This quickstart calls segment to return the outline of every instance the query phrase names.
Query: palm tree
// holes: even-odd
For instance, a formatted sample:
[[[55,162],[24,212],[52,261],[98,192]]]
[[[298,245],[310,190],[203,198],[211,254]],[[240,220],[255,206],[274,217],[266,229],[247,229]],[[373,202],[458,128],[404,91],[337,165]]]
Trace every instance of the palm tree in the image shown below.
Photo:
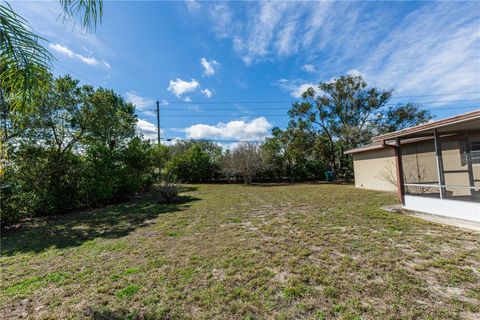
[[[0,179],[3,175],[3,169],[7,161],[7,147],[8,137],[6,123],[7,115],[14,110],[17,114],[26,114],[32,112],[34,108],[30,98],[33,94],[34,89],[42,83],[45,71],[51,68],[54,57],[40,42],[43,38],[31,31],[26,20],[15,12],[6,1],[0,3],[0,108],[2,116],[2,125],[0,129]],[[97,22],[101,22],[103,7],[103,0],[59,0],[62,7],[63,19],[81,20],[83,28],[90,32],[96,29]]]
[[[2,2],[0,5],[0,74],[1,98],[5,99],[6,90],[9,94],[9,109],[20,109],[21,112],[28,112],[28,104],[29,92],[35,84],[36,78],[35,76],[39,70],[43,70],[51,68],[54,57],[45,47],[40,44],[40,40],[46,40],[31,31],[26,20],[15,12],[7,2]],[[60,0],[64,19],[81,19],[83,28],[90,32],[96,29],[97,22],[101,22],[103,7],[103,0]],[[0,101],[3,105],[7,101]]]

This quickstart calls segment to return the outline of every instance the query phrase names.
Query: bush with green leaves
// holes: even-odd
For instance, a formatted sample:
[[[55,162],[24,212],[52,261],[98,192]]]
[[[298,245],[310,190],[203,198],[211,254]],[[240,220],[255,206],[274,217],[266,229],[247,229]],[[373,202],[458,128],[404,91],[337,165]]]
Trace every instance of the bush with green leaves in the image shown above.
[[[95,90],[90,86],[80,86],[77,80],[67,76],[54,79],[50,76],[45,78],[46,83],[38,93],[39,102],[35,112],[21,118],[13,118],[13,113],[6,113],[3,121],[7,121],[3,127],[9,129],[2,142],[8,142],[9,160],[2,177],[0,210],[2,225],[11,224],[23,218],[39,215],[63,213],[73,209],[93,206],[112,201],[125,199],[136,192],[148,189],[154,181],[154,174],[150,143],[141,139],[136,131],[135,125],[137,120],[134,106],[112,91],[100,88]],[[14,125],[19,122],[29,124],[20,130]]]
[[[189,182],[204,182],[212,179],[216,172],[216,168],[210,155],[206,151],[202,150],[201,146],[197,144],[193,144],[186,152],[176,154],[166,164],[165,170],[166,174],[171,176],[178,181]]]
[[[411,104],[382,110],[392,93],[368,87],[361,77],[345,76],[319,85],[319,92],[311,88],[304,93],[302,102],[294,103],[289,113],[291,120],[286,129],[274,128],[271,135],[262,144],[240,143],[229,151],[210,141],[181,141],[171,146],[154,145],[142,139],[136,129],[135,106],[111,90],[84,85],[69,76],[55,78],[45,70],[36,72],[36,86],[31,90],[32,112],[26,113],[12,110],[13,99],[6,87],[0,89],[1,134],[0,146],[8,146],[9,158],[3,175],[0,166],[1,222],[8,225],[23,218],[44,214],[62,213],[71,210],[125,199],[134,193],[148,189],[162,177],[167,181],[191,182],[196,183],[223,180],[234,182],[323,180],[326,170],[334,170],[336,177],[346,180],[351,179],[353,170],[351,157],[345,155],[344,150],[369,142],[371,135],[425,122],[431,118],[430,114]],[[160,191],[166,201],[171,201],[179,194],[176,186],[168,184]],[[340,96],[342,101],[351,101],[350,105],[336,102]],[[377,119],[370,115],[378,112],[382,116]],[[2,157],[6,153],[2,147]]]

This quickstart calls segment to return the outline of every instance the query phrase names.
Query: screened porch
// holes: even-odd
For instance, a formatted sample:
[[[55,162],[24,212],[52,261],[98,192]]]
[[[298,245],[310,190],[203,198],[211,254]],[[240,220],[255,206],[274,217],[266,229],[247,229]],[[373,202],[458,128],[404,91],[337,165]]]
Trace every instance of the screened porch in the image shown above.
[[[439,121],[429,124],[419,126],[378,137],[384,145],[396,146],[397,175],[399,194],[404,208],[462,219],[480,221],[480,110],[459,118],[443,122]]]

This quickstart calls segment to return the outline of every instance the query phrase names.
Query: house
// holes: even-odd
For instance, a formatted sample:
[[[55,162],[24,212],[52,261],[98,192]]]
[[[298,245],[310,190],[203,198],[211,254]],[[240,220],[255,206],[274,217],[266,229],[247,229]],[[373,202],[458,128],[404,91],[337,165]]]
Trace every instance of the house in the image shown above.
[[[397,191],[403,208],[427,213],[480,222],[480,110],[471,112],[374,137],[372,145],[352,149],[345,152],[353,156],[355,180],[355,187],[376,190]]]

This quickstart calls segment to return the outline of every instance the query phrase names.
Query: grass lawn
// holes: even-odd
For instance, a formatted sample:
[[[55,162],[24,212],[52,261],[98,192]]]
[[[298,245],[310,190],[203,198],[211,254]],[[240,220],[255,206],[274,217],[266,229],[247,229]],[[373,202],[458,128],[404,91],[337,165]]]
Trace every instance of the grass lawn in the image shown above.
[[[209,185],[190,186],[183,203],[172,205],[158,205],[154,192],[129,202],[100,209],[39,221],[14,232],[9,231],[2,234],[2,245],[0,297],[0,317],[116,319],[288,319],[297,318],[320,319],[480,319],[480,234],[431,223],[416,218],[384,212],[378,207],[396,202],[395,195],[355,189],[344,185],[298,185],[273,186]]]

